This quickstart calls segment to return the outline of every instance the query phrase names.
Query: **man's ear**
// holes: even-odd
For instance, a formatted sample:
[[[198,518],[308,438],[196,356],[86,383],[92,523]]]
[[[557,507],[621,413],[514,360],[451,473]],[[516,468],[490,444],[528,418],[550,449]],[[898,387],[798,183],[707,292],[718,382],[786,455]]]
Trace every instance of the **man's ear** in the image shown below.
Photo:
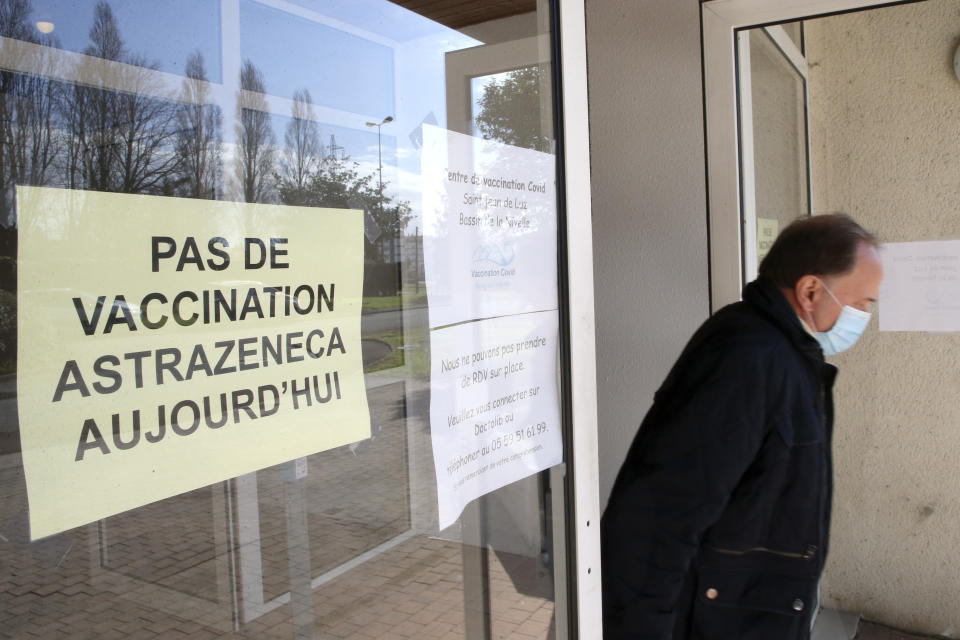
[[[821,285],[820,279],[816,276],[812,275],[805,275],[798,279],[795,285],[794,291],[798,303],[803,311],[812,314],[814,309],[814,303],[820,293]]]

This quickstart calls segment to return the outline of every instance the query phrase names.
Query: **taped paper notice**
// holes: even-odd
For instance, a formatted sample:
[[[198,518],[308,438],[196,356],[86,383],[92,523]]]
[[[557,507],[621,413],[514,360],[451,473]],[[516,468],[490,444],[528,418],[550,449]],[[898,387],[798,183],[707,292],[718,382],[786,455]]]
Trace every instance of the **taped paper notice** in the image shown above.
[[[779,222],[777,219],[757,218],[757,258],[758,264],[766,256],[769,251],[779,232]]]
[[[884,331],[916,331],[947,332],[960,331],[960,240],[890,243],[883,245],[881,253],[884,267],[884,278],[880,291],[879,330]]]
[[[557,308],[556,252],[555,155],[481,139],[424,125],[423,175],[424,262],[429,302],[429,323],[431,328],[470,320]]]
[[[467,503],[478,497],[562,462],[562,443],[557,382],[557,311],[484,320],[435,330],[431,338],[431,421],[434,457],[437,476],[440,530],[450,526],[458,517]]]
[[[562,442],[557,385],[558,321],[555,156],[424,125],[423,176],[424,257],[431,332],[431,431],[437,477],[439,528],[451,526],[469,501],[562,462]]]

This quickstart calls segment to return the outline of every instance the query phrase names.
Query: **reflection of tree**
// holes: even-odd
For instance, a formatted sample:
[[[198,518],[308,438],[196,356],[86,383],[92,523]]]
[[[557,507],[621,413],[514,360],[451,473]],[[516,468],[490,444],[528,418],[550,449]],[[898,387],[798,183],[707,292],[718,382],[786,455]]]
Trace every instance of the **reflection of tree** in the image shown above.
[[[48,184],[53,178],[53,167],[59,143],[53,127],[57,85],[42,77],[20,75],[12,78],[12,91],[3,94],[4,144],[8,158],[8,180],[9,184],[41,185]]]
[[[510,72],[500,81],[494,80],[485,86],[479,102],[480,111],[476,118],[476,126],[485,139],[497,140],[506,144],[547,152],[551,151],[551,131],[542,131],[540,90],[542,74],[547,72],[547,67],[539,65],[522,68]]]
[[[387,182],[382,185],[378,184],[373,187],[377,204],[368,209],[368,212],[384,237],[394,238],[400,235],[412,217],[412,213],[409,203],[405,201],[394,202],[386,194]]]
[[[177,112],[177,126],[175,148],[179,163],[179,191],[181,195],[194,198],[214,198],[216,194],[216,177],[221,154],[219,141],[217,135],[220,123],[219,111],[209,103],[210,95],[203,55],[198,51],[188,57],[185,70],[187,77],[183,80],[180,98],[182,103]]]
[[[383,237],[392,238],[400,233],[412,217],[411,208],[406,201],[394,201],[384,194],[389,183],[384,183],[382,191],[374,173],[361,175],[359,164],[346,157],[331,156],[324,157],[317,162],[313,171],[306,175],[302,188],[297,188],[292,181],[281,179],[278,183],[281,201],[285,203],[319,207],[362,209],[373,220]]]
[[[169,149],[173,139],[176,110],[169,101],[151,97],[158,93],[149,72],[157,68],[157,64],[149,63],[141,56],[127,54],[110,5],[102,0],[95,7],[94,23],[90,31],[90,43],[83,53],[109,61],[126,63],[113,67],[95,67],[97,74],[112,74],[111,82],[105,77],[98,78],[92,86],[76,86],[68,100],[66,110],[74,139],[70,152],[68,185],[73,186],[85,185],[89,189],[130,193],[157,193],[167,189],[177,167],[177,157]],[[116,83],[123,90],[109,89],[110,83]],[[81,171],[82,180],[74,174]]]
[[[303,188],[297,188],[292,181],[281,180],[279,184],[281,201],[292,205],[296,199],[298,204],[319,207],[344,208],[364,208],[376,201],[376,191],[372,185],[373,175],[361,176],[359,172],[359,165],[345,157],[326,156],[318,161],[313,171],[304,177]]]
[[[280,164],[280,174],[278,178],[278,187],[283,194],[283,201],[290,204],[302,204],[301,199],[309,176],[318,167],[323,151],[310,93],[305,88],[294,92],[291,113],[292,118],[286,127],[285,138],[285,147]]]
[[[127,52],[110,4],[102,1],[97,4],[85,54],[98,58],[104,63],[85,62],[76,75],[85,78],[85,85],[71,85],[51,79],[62,61],[55,38],[38,34],[30,18],[32,8],[29,0],[0,0],[0,35],[10,39],[1,46],[17,48],[11,54],[35,71],[29,74],[0,70],[0,372],[12,366],[9,359],[15,356],[16,300],[16,244],[15,185],[52,185],[134,193],[156,193],[168,191],[179,161],[172,148],[176,109],[171,101],[156,97],[162,94],[160,87],[151,84],[156,65]],[[39,60],[27,60],[24,56],[38,56]]]
[[[302,89],[295,92],[291,113],[292,119],[287,125],[284,139],[285,145],[280,163],[280,171],[276,176],[276,185],[280,199],[284,204],[320,207],[363,209],[376,225],[382,238],[393,238],[399,234],[412,217],[409,203],[403,201],[393,202],[386,194],[387,183],[380,185],[375,174],[361,175],[359,164],[344,156],[338,156],[332,148],[330,155],[325,156],[309,90]]]
[[[241,91],[238,100],[237,149],[235,158],[237,179],[240,183],[243,200],[247,202],[262,202],[269,201],[271,182],[274,166],[274,138],[265,93],[265,84],[262,72],[249,60],[244,60],[240,74]]]
[[[60,145],[60,139],[54,128],[57,100],[57,85],[42,76],[30,76],[3,70],[0,74],[0,199],[0,224],[15,224],[14,187],[19,184],[28,185],[48,185],[54,178],[55,163]],[[27,20],[31,10],[28,0],[1,0],[0,5],[0,35],[39,44],[51,45],[52,39],[44,37],[37,37]],[[38,67],[47,68],[52,65],[51,57],[44,52],[29,54],[43,56]]]
[[[32,11],[29,0],[2,0],[0,3],[0,36],[22,40],[29,40],[33,30],[30,28],[27,18]]]

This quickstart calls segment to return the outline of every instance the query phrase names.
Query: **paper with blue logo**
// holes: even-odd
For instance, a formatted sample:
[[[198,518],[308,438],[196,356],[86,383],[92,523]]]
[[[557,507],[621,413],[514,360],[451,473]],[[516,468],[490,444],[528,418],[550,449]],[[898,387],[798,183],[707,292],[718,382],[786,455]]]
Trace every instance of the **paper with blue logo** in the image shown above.
[[[470,501],[562,462],[562,434],[558,385],[558,317],[555,155],[423,126],[422,186],[423,192],[424,259],[431,333],[431,431],[438,492],[438,525],[441,530],[453,524]]]
[[[422,159],[424,264],[429,300],[429,323],[431,328],[467,321],[557,308],[555,155],[452,132],[424,124]]]

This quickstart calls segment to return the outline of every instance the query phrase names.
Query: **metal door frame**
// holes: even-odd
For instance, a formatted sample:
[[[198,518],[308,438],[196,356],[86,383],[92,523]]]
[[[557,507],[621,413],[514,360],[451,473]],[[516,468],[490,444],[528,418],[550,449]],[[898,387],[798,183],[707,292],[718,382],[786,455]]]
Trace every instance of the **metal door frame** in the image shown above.
[[[738,300],[744,283],[742,266],[743,228],[738,113],[736,40],[738,31],[742,29],[885,6],[905,4],[916,0],[732,0],[704,0],[701,5],[702,49],[706,131],[711,311]]]

